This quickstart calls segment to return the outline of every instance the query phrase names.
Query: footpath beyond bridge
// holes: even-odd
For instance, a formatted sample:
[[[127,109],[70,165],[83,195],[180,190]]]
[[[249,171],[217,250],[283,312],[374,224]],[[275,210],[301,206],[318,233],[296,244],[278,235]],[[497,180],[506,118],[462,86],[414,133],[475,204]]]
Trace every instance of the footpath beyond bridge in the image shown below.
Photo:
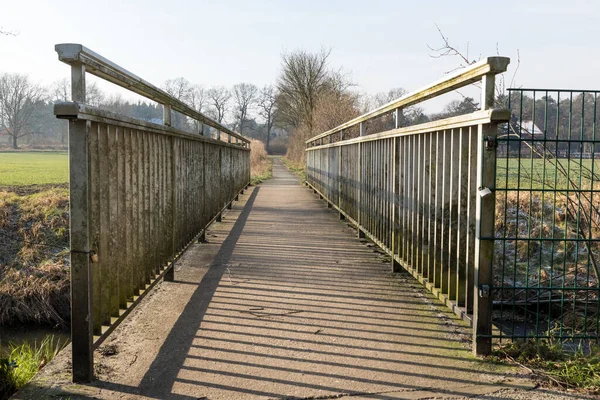
[[[174,282],[164,282],[141,303],[95,353],[97,381],[88,385],[73,385],[68,367],[71,351],[65,351],[24,390],[17,395],[18,399],[45,398],[95,399],[136,398],[168,399],[313,398],[339,398],[414,399],[437,397],[457,398],[495,392],[504,388],[527,387],[532,385],[512,376],[511,371],[496,369],[472,356],[468,342],[469,331],[453,314],[425,291],[408,273],[391,274],[388,261],[368,242],[357,238],[356,233],[285,168],[279,160],[275,160],[273,179],[247,191],[206,235],[208,243],[193,244],[178,263]]]

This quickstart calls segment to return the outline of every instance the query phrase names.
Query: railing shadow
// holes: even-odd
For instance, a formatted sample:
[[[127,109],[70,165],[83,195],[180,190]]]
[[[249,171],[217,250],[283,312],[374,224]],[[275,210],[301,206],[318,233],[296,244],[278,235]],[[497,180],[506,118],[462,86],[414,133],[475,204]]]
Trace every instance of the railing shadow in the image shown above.
[[[156,397],[161,398],[172,396],[171,387],[175,381],[180,369],[184,364],[188,351],[197,334],[198,330],[212,298],[226,269],[238,241],[242,233],[247,220],[261,187],[256,187],[253,191],[239,216],[233,226],[230,233],[224,241],[216,255],[210,268],[202,279],[183,312],[181,314],[161,348],[157,356],[142,380],[139,387],[142,394],[151,394]],[[166,386],[165,383],[172,383]]]
[[[373,398],[396,398],[401,392],[431,390],[457,396],[470,396],[465,388],[475,386],[495,387],[493,381],[479,382],[472,369],[478,369],[479,362],[469,358],[469,351],[457,344],[438,323],[441,311],[431,310],[413,295],[401,291],[412,290],[411,284],[395,285],[412,278],[405,274],[383,280],[386,268],[377,264],[377,258],[364,248],[360,252],[324,243],[332,260],[343,260],[340,264],[325,261],[325,257],[316,257],[312,264],[308,262],[315,243],[309,240],[321,227],[298,233],[294,227],[285,226],[289,208],[285,207],[277,212],[277,220],[260,222],[263,212],[253,207],[260,188],[255,188],[213,260],[209,269],[191,296],[148,369],[139,383],[124,384],[103,380],[93,384],[102,390],[157,399],[191,400],[219,391],[230,398],[264,397],[293,399],[300,395],[336,396],[340,394]],[[329,222],[325,229],[341,229],[336,218],[326,216],[319,207],[309,207],[311,215],[304,222],[319,218]],[[350,247],[354,243],[347,232],[331,236]],[[253,232],[270,229],[273,236],[265,242],[263,236],[253,236]],[[347,292],[352,284],[364,283],[364,293]],[[308,286],[307,278],[316,271],[313,284]],[[260,197],[273,194],[265,186]],[[296,240],[311,249],[302,251]],[[501,373],[486,371],[490,375],[501,377]],[[258,257],[257,248],[263,251],[262,257]],[[296,211],[289,205],[290,216]],[[323,290],[326,283],[330,290]]]

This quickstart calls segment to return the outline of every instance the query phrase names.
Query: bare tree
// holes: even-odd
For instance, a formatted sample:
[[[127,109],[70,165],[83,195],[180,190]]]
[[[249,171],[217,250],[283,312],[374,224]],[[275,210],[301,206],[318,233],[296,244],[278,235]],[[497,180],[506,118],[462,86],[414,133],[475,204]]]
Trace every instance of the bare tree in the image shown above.
[[[269,147],[272,127],[273,127],[277,112],[276,104],[277,94],[276,89],[271,85],[267,85],[260,90],[258,97],[257,105],[259,110],[259,115],[265,120],[266,134],[266,151],[269,152]]]
[[[278,98],[278,106],[281,121],[295,128],[303,124],[307,127],[310,134],[312,134],[314,125],[313,115],[319,96],[324,92],[328,85],[329,77],[327,67],[330,51],[322,49],[320,53],[312,54],[302,50],[282,55],[282,70],[277,80]]]
[[[69,79],[65,78],[54,82],[50,87],[50,97],[53,102],[64,102],[71,101],[71,83]],[[94,106],[98,106],[105,101],[105,95],[95,82],[86,84],[86,104]]]
[[[455,46],[451,44],[449,38],[445,35],[436,23],[436,28],[443,42],[441,46],[437,47],[433,47],[427,44],[427,47],[434,53],[430,53],[430,57],[435,58],[453,57],[459,60],[459,65],[450,71],[445,71],[448,73],[465,68],[479,61],[475,59],[470,60],[469,51],[469,42],[466,43],[466,52],[463,52]],[[495,87],[497,100],[505,97],[506,83],[504,74],[499,74]],[[517,61],[515,69],[509,85],[511,88],[514,84],[515,78],[520,66],[520,53],[519,49],[516,49]],[[466,100],[471,99],[457,90],[455,90]],[[497,42],[496,47],[497,56],[499,54],[499,46]],[[479,86],[476,82],[474,86]],[[478,58],[481,59],[481,53]],[[472,105],[477,106],[474,102]]]
[[[32,82],[26,75],[16,74],[4,74],[0,76],[0,125],[4,126],[9,136],[12,136],[12,145],[14,149],[18,149],[18,139],[33,134],[38,133],[40,127],[36,125],[36,111],[39,107],[44,105],[45,91],[42,87]]]
[[[189,95],[189,105],[197,111],[203,114],[208,104],[208,98],[206,89],[201,85],[192,85]]]
[[[451,45],[449,40],[443,33],[436,23],[436,27],[441,37],[443,44],[439,47],[433,47],[427,44],[428,48],[434,53],[430,53],[430,57],[435,58],[452,57],[456,57],[460,59],[460,63],[459,66],[452,70],[447,72],[448,73],[458,69],[461,69],[466,67],[477,62],[477,60],[469,60],[469,44],[467,41],[466,48],[466,53],[461,52],[459,49],[452,45]],[[481,55],[478,57],[481,58]]]
[[[182,77],[167,80],[163,85],[163,88],[169,95],[189,105],[190,105],[193,89],[193,85],[189,81]],[[179,113],[172,111],[171,114],[171,122],[173,127],[180,129],[184,129],[188,126],[186,117]]]
[[[208,98],[206,89],[201,85],[192,85],[189,95],[189,104],[192,108],[201,113],[205,113],[208,103]],[[194,120],[194,126],[196,131],[199,131],[200,129],[205,130],[201,122]]]
[[[189,81],[182,77],[176,78],[165,81],[163,88],[167,93],[173,97],[186,103],[188,103],[193,89],[192,85]]]
[[[11,36],[17,36],[18,34],[17,32],[8,30],[1,26],[0,27],[0,35]]]
[[[393,88],[386,92],[381,92],[374,95],[372,99],[372,105],[374,109],[390,102],[398,99],[405,95],[408,92],[403,88]]]
[[[223,123],[224,118],[227,111],[231,95],[228,89],[222,86],[215,86],[208,90],[207,94],[210,103],[212,107],[210,111],[211,116],[220,123]]]
[[[255,85],[247,83],[240,83],[233,86],[233,96],[236,108],[237,125],[240,134],[243,134],[244,123],[248,116],[248,110],[254,105],[258,93],[258,89]]]

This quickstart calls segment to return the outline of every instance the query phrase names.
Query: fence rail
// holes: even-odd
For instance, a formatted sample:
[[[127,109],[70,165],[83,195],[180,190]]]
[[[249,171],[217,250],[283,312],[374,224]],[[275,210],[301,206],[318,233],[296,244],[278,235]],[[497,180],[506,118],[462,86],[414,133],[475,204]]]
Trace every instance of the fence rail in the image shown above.
[[[69,120],[69,133],[71,241],[71,315],[74,382],[93,380],[93,350],[106,338],[157,281],[174,279],[174,264],[186,247],[195,241],[214,220],[219,220],[223,209],[229,206],[249,183],[249,140],[192,109],[163,91],[86,48],[75,44],[56,45],[59,60],[71,65],[72,102],[55,104],[55,116]],[[91,73],[164,105],[164,126],[115,114],[85,104],[85,72]],[[173,109],[226,135],[217,140],[202,136],[203,128],[196,134],[187,133],[169,126]]]
[[[492,299],[489,291],[492,284],[492,261],[494,228],[496,136],[498,124],[510,120],[510,111],[494,108],[495,75],[506,70],[510,59],[502,57],[490,57],[466,69],[306,141],[307,184],[340,212],[340,218],[349,220],[358,227],[360,236],[368,236],[391,256],[394,272],[404,267],[456,313],[473,324],[474,352],[484,354],[491,351],[491,323]],[[401,128],[403,108],[478,81],[482,82],[481,110],[471,114],[414,126]],[[370,123],[392,113],[395,127],[384,132],[366,135]],[[358,132],[358,137],[348,138],[353,130]]]

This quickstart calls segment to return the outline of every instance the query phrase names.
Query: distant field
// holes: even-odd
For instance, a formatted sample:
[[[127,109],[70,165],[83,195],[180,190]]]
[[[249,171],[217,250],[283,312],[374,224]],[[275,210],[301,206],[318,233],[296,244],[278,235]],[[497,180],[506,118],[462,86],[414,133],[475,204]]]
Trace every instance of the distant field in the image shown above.
[[[68,152],[0,152],[0,186],[22,186],[33,185],[62,184],[68,182]]]
[[[536,189],[546,188],[567,189],[570,185],[567,184],[567,174],[570,181],[574,182],[577,187],[581,184],[581,188],[590,188],[593,179],[594,187],[597,187],[600,182],[600,160],[583,159],[573,158],[569,161],[567,159],[547,160],[540,159],[522,158],[520,162],[515,158],[497,158],[497,188],[515,188],[519,187],[523,189],[531,188]],[[557,164],[563,168],[556,168]]]

